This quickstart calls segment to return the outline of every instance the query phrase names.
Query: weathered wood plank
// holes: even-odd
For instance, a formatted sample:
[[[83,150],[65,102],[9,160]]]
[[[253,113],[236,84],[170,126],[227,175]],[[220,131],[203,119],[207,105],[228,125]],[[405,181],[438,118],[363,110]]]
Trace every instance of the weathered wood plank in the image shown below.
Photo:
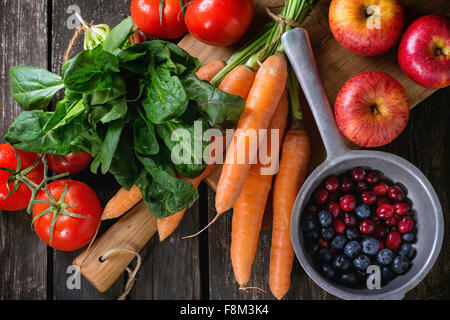
[[[16,65],[32,65],[47,68],[47,0],[12,0],[0,2],[0,41],[1,45],[0,64],[0,111],[1,115],[0,128],[1,141],[4,142],[3,136],[11,123],[22,109],[14,101],[10,92],[9,83],[9,67]],[[47,295],[46,285],[47,279],[47,252],[46,245],[39,239],[31,228],[31,217],[25,212],[0,212],[0,299],[45,299]]]
[[[118,1],[113,1],[103,0],[94,2],[87,0],[81,0],[76,2],[65,0],[52,0],[52,40],[51,67],[53,72],[60,74],[64,55],[70,40],[74,34],[74,30],[72,26],[75,20],[73,15],[75,10],[79,8],[81,16],[88,22],[94,22],[94,24],[106,23],[113,27],[129,14],[129,1],[124,0]],[[71,275],[66,273],[67,268],[71,265],[73,260],[82,250],[74,252],[64,252],[54,251],[53,260],[53,271],[54,279],[53,283],[55,299],[114,299],[118,297],[122,291],[125,280],[123,276],[104,294],[99,293],[88,281],[82,277],[80,290],[75,289],[69,290],[66,285],[67,278]],[[108,201],[119,187],[111,175],[100,177],[92,174],[87,170],[74,178],[85,182],[97,192],[103,205]],[[72,50],[71,57],[72,57],[82,50],[83,38],[81,35]],[[103,223],[99,235],[115,222],[111,222]]]
[[[199,228],[199,203],[197,202],[191,209],[187,211],[177,230],[170,236],[161,243],[157,234],[151,241],[145,246],[141,253],[143,260],[143,264],[139,273],[133,290],[130,295],[130,299],[141,300],[153,299],[158,300],[197,300],[201,297],[199,255],[199,242],[198,238],[188,239],[182,239],[184,236],[195,233]]]

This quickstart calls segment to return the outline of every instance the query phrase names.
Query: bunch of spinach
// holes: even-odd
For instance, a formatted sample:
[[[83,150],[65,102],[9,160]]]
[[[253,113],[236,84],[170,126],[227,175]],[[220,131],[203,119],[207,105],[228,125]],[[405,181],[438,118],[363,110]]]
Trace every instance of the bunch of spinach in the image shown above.
[[[207,164],[195,154],[186,154],[191,161],[187,163],[172,163],[172,159],[177,158],[177,154],[171,154],[177,144],[187,144],[183,150],[192,150],[188,145],[197,142],[193,136],[195,121],[199,121],[204,129],[236,124],[245,104],[241,97],[228,94],[197,78],[195,74],[199,67],[199,61],[174,44],[156,39],[131,46],[126,43],[135,30],[131,18],[127,18],[112,30],[102,45],[81,52],[63,66],[61,77],[43,69],[25,66],[17,66],[10,69],[10,80],[13,97],[25,110],[14,121],[5,137],[7,141],[20,150],[44,154],[61,155],[85,150],[94,157],[91,166],[91,172],[111,173],[125,190],[135,185],[139,187],[150,212],[158,217],[167,217],[185,208],[191,207],[199,196],[191,183],[177,177],[177,173],[192,178],[201,174]],[[64,98],[56,104],[55,110],[51,112],[44,111],[56,93],[65,88]],[[177,128],[189,133],[191,140],[173,134]],[[200,141],[203,151],[210,141]]]

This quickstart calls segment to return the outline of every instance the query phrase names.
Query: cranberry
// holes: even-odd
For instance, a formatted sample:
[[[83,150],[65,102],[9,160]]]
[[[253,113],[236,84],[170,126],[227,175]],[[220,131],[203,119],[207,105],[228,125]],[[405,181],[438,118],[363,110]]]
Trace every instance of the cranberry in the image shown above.
[[[379,182],[376,186],[374,186],[372,190],[378,196],[382,196],[386,194],[389,188],[387,184],[383,182]]]
[[[370,184],[374,184],[378,183],[380,177],[380,173],[376,171],[372,171],[368,172],[364,180]]]
[[[337,192],[330,192],[329,195],[329,201],[334,201],[338,199],[339,197],[339,193]]]
[[[357,167],[358,168],[354,168],[351,172],[351,178],[355,181],[361,181],[365,179],[366,174],[363,168]]]
[[[371,191],[364,191],[361,196],[361,198],[362,202],[368,205],[370,205],[374,204],[377,200],[377,198],[375,194]]]
[[[400,233],[399,233],[396,231],[389,231],[386,237],[385,242],[385,246],[391,250],[395,252],[400,248],[401,242],[402,242]]]
[[[343,234],[345,231],[346,227],[343,221],[341,220],[334,220],[333,224],[334,230],[335,228],[336,233],[341,234]]]
[[[386,220],[390,218],[394,215],[394,209],[392,205],[387,203],[384,203],[378,207],[376,211],[378,216],[382,219]]]
[[[379,206],[385,203],[389,203],[389,200],[385,197],[381,197],[377,199],[376,204]]]
[[[385,220],[385,225],[388,227],[393,227],[397,225],[397,219],[395,215],[390,218]]]
[[[380,240],[378,240],[379,246],[380,251],[382,249],[384,249],[384,245],[382,241]]]
[[[371,220],[376,224],[380,222],[382,219],[375,213],[377,212],[373,212],[369,218]]]
[[[403,234],[408,233],[412,230],[414,226],[414,222],[412,218],[408,216],[403,216],[397,223],[397,230],[401,233]]]
[[[345,225],[349,227],[353,227],[356,226],[357,222],[356,216],[351,213],[348,212],[344,214],[344,218],[343,218]]]
[[[327,178],[324,183],[325,189],[330,192],[335,192],[339,190],[339,179],[335,176],[331,176]]]
[[[356,200],[354,196],[350,195],[345,195],[340,198],[340,205],[342,209],[343,210],[348,212],[354,210],[356,206]]]
[[[338,203],[334,202],[329,202],[328,207],[327,205],[327,210],[331,213],[334,219],[338,218],[339,217],[341,213],[341,209]]]
[[[347,177],[343,177],[340,183],[340,190],[343,192],[347,192],[351,191],[354,185],[353,181],[349,178]]]
[[[386,234],[386,228],[382,225],[378,225],[380,224],[376,225],[374,230],[373,234],[375,238],[379,239],[383,238]]]
[[[316,191],[315,196],[316,202],[321,205],[325,204],[328,200],[329,198],[329,194],[327,190],[323,188],[321,188]]]
[[[360,229],[363,234],[371,234],[374,232],[375,228],[375,223],[372,221],[368,219],[364,219],[360,224]]]
[[[409,212],[410,209],[408,204],[404,202],[394,203],[394,212],[398,215],[404,215]]]
[[[355,188],[357,192],[362,192],[368,189],[369,188],[367,183],[364,181],[361,181],[357,182],[357,183]]]
[[[387,192],[388,198],[390,199],[398,202],[403,201],[405,195],[402,189],[398,186],[394,186],[394,187],[389,188]]]
[[[328,242],[325,240],[321,238],[320,240],[319,238],[319,244],[321,247],[328,248]]]

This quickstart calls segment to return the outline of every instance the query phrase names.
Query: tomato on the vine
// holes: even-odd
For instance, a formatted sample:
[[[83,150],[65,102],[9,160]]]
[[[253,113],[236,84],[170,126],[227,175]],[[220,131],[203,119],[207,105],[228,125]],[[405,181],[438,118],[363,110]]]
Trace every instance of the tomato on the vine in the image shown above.
[[[216,46],[228,46],[238,41],[244,34],[250,25],[254,15],[254,7],[253,0],[194,0],[187,8],[185,16],[185,20],[188,31],[199,40],[208,44]]]
[[[48,166],[52,172],[57,173],[69,173],[70,175],[74,175],[80,172],[86,168],[92,160],[91,156],[88,152],[84,151],[81,153],[71,153],[67,155],[52,155],[48,156]]]
[[[132,0],[131,5],[131,16],[138,28],[146,34],[153,37],[165,39],[174,39],[182,37],[187,31],[184,18],[179,0],[164,0],[162,3],[161,0]],[[161,18],[160,11],[162,9],[162,16]]]
[[[102,210],[100,202],[95,192],[87,185],[78,181],[64,179],[55,181],[49,184],[47,190],[41,188],[36,197],[37,202],[33,206],[33,224],[36,232],[41,239],[50,246],[58,250],[67,251],[77,250],[85,245],[94,237],[101,219]]]
[[[44,177],[44,167],[37,154],[28,152],[23,152],[12,147],[11,145],[5,143],[0,145],[0,210],[5,211],[17,211],[27,208],[32,194],[30,189],[23,181],[27,179],[37,185],[41,183]],[[18,156],[20,161],[18,163],[16,153]]]

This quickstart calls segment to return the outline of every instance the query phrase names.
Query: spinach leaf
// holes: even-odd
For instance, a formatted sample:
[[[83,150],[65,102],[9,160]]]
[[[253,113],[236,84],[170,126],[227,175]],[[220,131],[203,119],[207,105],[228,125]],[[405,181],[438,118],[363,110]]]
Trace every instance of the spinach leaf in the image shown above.
[[[106,123],[123,118],[127,114],[128,108],[127,103],[125,97],[124,97],[117,100],[109,102],[105,104],[97,106],[93,106],[91,111],[89,115],[89,122],[94,126],[99,122]]]
[[[134,147],[137,153],[141,154],[145,156],[149,156],[154,155],[159,153],[159,146],[157,138],[153,124],[144,117],[139,110],[140,117],[135,120],[133,124],[134,140]]]
[[[235,127],[245,107],[245,100],[239,96],[226,93],[206,82],[199,79],[193,73],[183,79],[183,84],[189,99],[195,101],[199,110],[207,116],[213,126],[221,124],[227,127]]]
[[[134,27],[134,23],[131,17],[128,17],[111,30],[105,41],[104,46],[104,50],[113,53],[118,49],[122,48],[130,36],[135,32]]]
[[[153,158],[137,156],[145,168],[141,173],[135,183],[143,194],[143,198],[150,212],[155,216],[161,218],[165,218],[174,214],[186,208],[190,208],[198,198],[198,192],[190,182],[180,179],[175,177],[173,169],[167,167],[170,162],[170,156],[168,151],[162,150],[159,154]]]
[[[125,140],[121,140],[113,157],[110,165],[109,172],[114,176],[117,181],[124,189],[129,190],[134,184],[139,174],[139,170],[133,150],[130,146]]]
[[[91,130],[86,124],[86,114],[82,113],[71,119],[70,123],[48,131],[44,129],[50,121],[57,122],[53,118],[54,112],[45,112],[41,110],[35,110],[31,111],[24,111],[18,116],[10,127],[4,138],[10,143],[18,149],[29,152],[57,155],[62,155],[74,152],[80,152],[84,150],[94,155],[97,147],[96,144],[100,139],[95,130]]]
[[[111,165],[114,154],[115,154],[119,144],[121,135],[126,122],[123,118],[110,123],[108,128],[103,142],[101,146],[100,152],[94,159],[91,164],[91,171],[96,174],[101,163],[102,167],[101,170],[102,174],[106,174],[109,170]]]
[[[160,124],[166,121],[180,116],[186,109],[188,105],[188,99],[183,85],[180,79],[176,76],[171,75],[171,73],[165,65],[155,67],[151,62],[149,69],[150,82],[146,89],[146,98],[142,104],[146,112],[148,118],[155,124]]]
[[[82,96],[85,102],[92,106],[105,104],[126,95],[126,84],[125,80],[119,74],[114,74],[110,76],[112,80],[111,87],[104,89],[94,91],[90,94]]]
[[[204,151],[209,145],[210,141],[203,141],[203,131],[210,128],[208,122],[203,118],[197,116],[195,111],[193,112],[188,109],[183,116],[156,126],[159,135],[167,147],[171,152],[171,159],[179,173],[183,176],[191,178],[195,178],[203,172],[207,165],[203,158]]]
[[[112,54],[105,51],[99,46],[91,50],[82,51],[74,58],[66,63],[63,67],[63,76],[65,87],[77,93],[89,94],[96,90],[107,90],[111,88],[113,84],[113,73],[116,73],[120,72],[118,58]]]
[[[64,84],[62,78],[44,69],[30,66],[15,66],[10,68],[10,85],[13,97],[24,110],[43,109],[47,107],[53,97],[60,89],[64,88]]]

